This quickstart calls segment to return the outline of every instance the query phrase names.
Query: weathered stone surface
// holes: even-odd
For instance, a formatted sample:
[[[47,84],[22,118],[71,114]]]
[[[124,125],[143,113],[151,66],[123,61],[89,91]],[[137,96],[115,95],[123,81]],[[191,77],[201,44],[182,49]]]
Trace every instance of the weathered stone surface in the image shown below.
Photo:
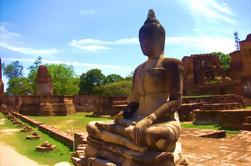
[[[209,165],[207,166],[216,165],[222,166],[220,165],[243,166],[249,166],[251,161],[251,131],[241,131],[240,134],[219,139],[209,138],[197,137],[198,133],[203,134],[203,131],[196,129],[182,129],[181,139],[183,147],[184,155],[189,161],[189,165]]]
[[[245,117],[247,116],[251,116],[251,110],[247,109],[238,109],[234,110],[194,110],[193,112],[195,115],[195,119],[194,124],[218,124],[225,128],[242,129],[242,124],[245,123]]]
[[[240,50],[230,53],[231,59],[230,68],[227,70],[223,70],[220,65],[219,58],[212,54],[206,54],[192,55],[189,57],[184,57],[182,60],[184,67],[185,71],[184,80],[184,93],[182,94],[189,95],[218,94],[234,93],[235,94],[244,95],[249,98],[251,98],[251,52],[251,33],[246,38],[246,39],[240,42]],[[215,81],[214,79],[217,75],[217,79]]]
[[[75,107],[72,101],[72,97],[68,96],[23,96],[22,99],[22,103],[20,107],[20,113],[26,115],[44,116],[57,115],[65,115],[70,114],[76,112]]]
[[[50,144],[47,142],[46,142],[42,144],[37,146],[36,149],[36,151],[42,152],[46,152],[51,151],[56,148],[56,145]]]
[[[201,107],[203,103],[183,103],[181,107],[178,111],[180,121],[193,121],[194,119],[194,113],[193,115],[192,111]]]
[[[154,11],[150,8],[147,19],[144,24],[140,29],[139,34],[139,38],[143,54],[148,56],[148,60],[136,68],[133,76],[131,96],[128,99],[128,103],[120,100],[114,102],[105,98],[101,101],[101,105],[106,105],[110,112],[114,111],[115,119],[110,122],[89,122],[86,128],[88,133],[87,146],[85,152],[85,156],[87,160],[87,166],[89,160],[94,159],[90,163],[91,166],[96,159],[101,159],[106,160],[117,165],[139,166],[143,165],[147,166],[154,165],[167,165],[172,166],[181,161],[181,146],[177,145],[180,133],[180,121],[179,123],[177,112],[181,104],[181,96],[183,89],[183,67],[181,61],[171,58],[167,58],[163,56],[164,48],[165,34],[164,29],[155,16]],[[104,113],[109,111],[100,111]],[[122,109],[124,110],[117,114]],[[162,120],[166,118],[169,120]]]
[[[202,135],[213,132],[216,132],[216,130],[200,129],[188,129],[182,128],[181,133],[181,137],[182,147],[184,152],[184,156],[188,159],[190,165],[194,166],[197,165],[221,165],[244,166],[249,166],[251,161],[251,131],[242,131],[238,134],[219,139],[211,138],[199,137]],[[80,161],[80,158],[75,158]],[[84,166],[83,161],[81,166]]]
[[[233,94],[226,94],[222,95],[207,95],[203,96],[195,97],[184,96],[183,99],[183,103],[201,103],[203,102],[208,104],[223,103],[237,103],[237,102],[243,105],[244,105],[244,98],[241,96]]]
[[[240,94],[244,95],[249,98],[251,98],[251,64],[251,40],[250,38],[251,34],[247,35],[246,39],[242,41],[240,41],[240,49],[239,51],[235,51],[231,53],[230,52],[231,60],[231,64],[230,68],[229,73],[232,79],[237,81],[241,84],[240,85],[236,87],[236,92]]]
[[[77,112],[94,112],[99,109],[100,105],[100,96],[94,96],[82,95],[80,96],[74,96],[73,98],[73,102],[75,106]]]
[[[219,131],[217,131],[209,132],[205,134],[200,135],[200,137],[213,138],[222,138],[226,137],[226,132],[223,130]]]
[[[39,96],[44,96],[51,95],[55,94],[53,92],[53,85],[51,76],[46,66],[44,65],[40,65],[38,69],[37,77],[36,82],[36,90],[35,94]]]
[[[127,105],[124,104],[129,102],[126,101],[127,97],[112,97],[104,96],[106,97],[101,97],[99,98],[98,109],[97,109],[93,112],[93,116],[108,115],[113,116],[117,114],[124,109]]]

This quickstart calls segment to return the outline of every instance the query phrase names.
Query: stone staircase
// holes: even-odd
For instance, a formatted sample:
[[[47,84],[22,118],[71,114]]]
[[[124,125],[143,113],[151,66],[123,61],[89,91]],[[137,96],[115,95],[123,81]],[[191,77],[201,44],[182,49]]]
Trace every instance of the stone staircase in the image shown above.
[[[251,116],[245,116],[244,121],[241,126],[241,129],[244,130],[250,130],[251,132]]]
[[[243,98],[240,96],[233,94],[228,94],[224,95],[214,95],[194,96],[184,96],[182,105],[179,111],[178,111],[180,119],[180,121],[193,121],[195,118],[196,113],[198,118],[198,114],[203,116],[203,119],[210,114],[214,114],[213,112],[220,110],[228,110],[243,109],[245,104]],[[211,120],[204,122],[207,123]],[[214,116],[216,115],[211,115]]]
[[[220,103],[208,103],[210,104],[206,103],[202,104],[202,106],[200,106],[200,109],[203,110],[226,110],[235,109],[239,109],[243,108],[243,107],[242,103],[238,102],[226,103],[221,103],[221,101],[218,102]]]

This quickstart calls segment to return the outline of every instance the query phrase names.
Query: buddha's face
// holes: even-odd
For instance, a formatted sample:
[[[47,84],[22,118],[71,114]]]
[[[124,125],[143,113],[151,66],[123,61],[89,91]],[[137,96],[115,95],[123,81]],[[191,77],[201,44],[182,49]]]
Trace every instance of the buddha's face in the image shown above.
[[[162,53],[163,55],[163,49],[162,44],[163,46],[163,40],[158,37],[154,36],[149,36],[143,35],[145,36],[141,36],[139,40],[140,42],[141,49],[144,55],[145,55],[151,58],[155,57],[159,57]]]

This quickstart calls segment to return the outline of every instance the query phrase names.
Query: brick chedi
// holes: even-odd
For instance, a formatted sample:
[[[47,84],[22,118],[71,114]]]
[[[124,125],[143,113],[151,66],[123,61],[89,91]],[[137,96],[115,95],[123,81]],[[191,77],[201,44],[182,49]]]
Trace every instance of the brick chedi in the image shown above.
[[[36,96],[23,96],[22,98],[22,102],[19,113],[26,115],[44,116],[57,115],[65,115],[76,112],[75,107],[73,103],[73,98],[70,96],[58,96],[54,95],[53,90],[53,85],[51,76],[46,66],[44,65],[40,65],[38,69],[38,71],[36,83]]]
[[[38,69],[37,77],[36,82],[36,95],[41,96],[53,95],[53,85],[51,76],[46,66],[44,65],[40,65]]]

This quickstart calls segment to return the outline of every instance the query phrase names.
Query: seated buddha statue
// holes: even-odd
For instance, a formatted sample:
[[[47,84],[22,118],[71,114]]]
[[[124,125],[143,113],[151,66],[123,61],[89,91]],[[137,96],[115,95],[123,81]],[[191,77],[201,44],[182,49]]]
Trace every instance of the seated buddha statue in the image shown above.
[[[148,17],[139,31],[139,40],[141,49],[147,60],[136,68],[133,75],[131,95],[128,99],[129,101],[127,107],[117,115],[116,115],[114,120],[106,122],[90,122],[87,126],[88,137],[86,153],[90,158],[100,156],[100,158],[112,160],[113,163],[120,163],[117,165],[121,165],[129,160],[133,160],[129,165],[162,165],[166,162],[160,159],[151,163],[149,154],[158,154],[157,157],[161,158],[162,151],[169,155],[172,161],[172,154],[176,148],[176,144],[180,135],[180,125],[177,112],[181,105],[182,101],[183,79],[183,68],[180,60],[164,57],[165,35],[165,30],[158,20],[157,20],[154,12],[151,8],[148,13]],[[106,145],[108,149],[103,149],[103,156],[101,150]],[[125,161],[121,159],[121,154]],[[122,154],[122,151],[128,154]],[[115,151],[116,147],[120,147]],[[112,146],[114,148],[108,148]],[[174,160],[173,165],[175,165]]]

